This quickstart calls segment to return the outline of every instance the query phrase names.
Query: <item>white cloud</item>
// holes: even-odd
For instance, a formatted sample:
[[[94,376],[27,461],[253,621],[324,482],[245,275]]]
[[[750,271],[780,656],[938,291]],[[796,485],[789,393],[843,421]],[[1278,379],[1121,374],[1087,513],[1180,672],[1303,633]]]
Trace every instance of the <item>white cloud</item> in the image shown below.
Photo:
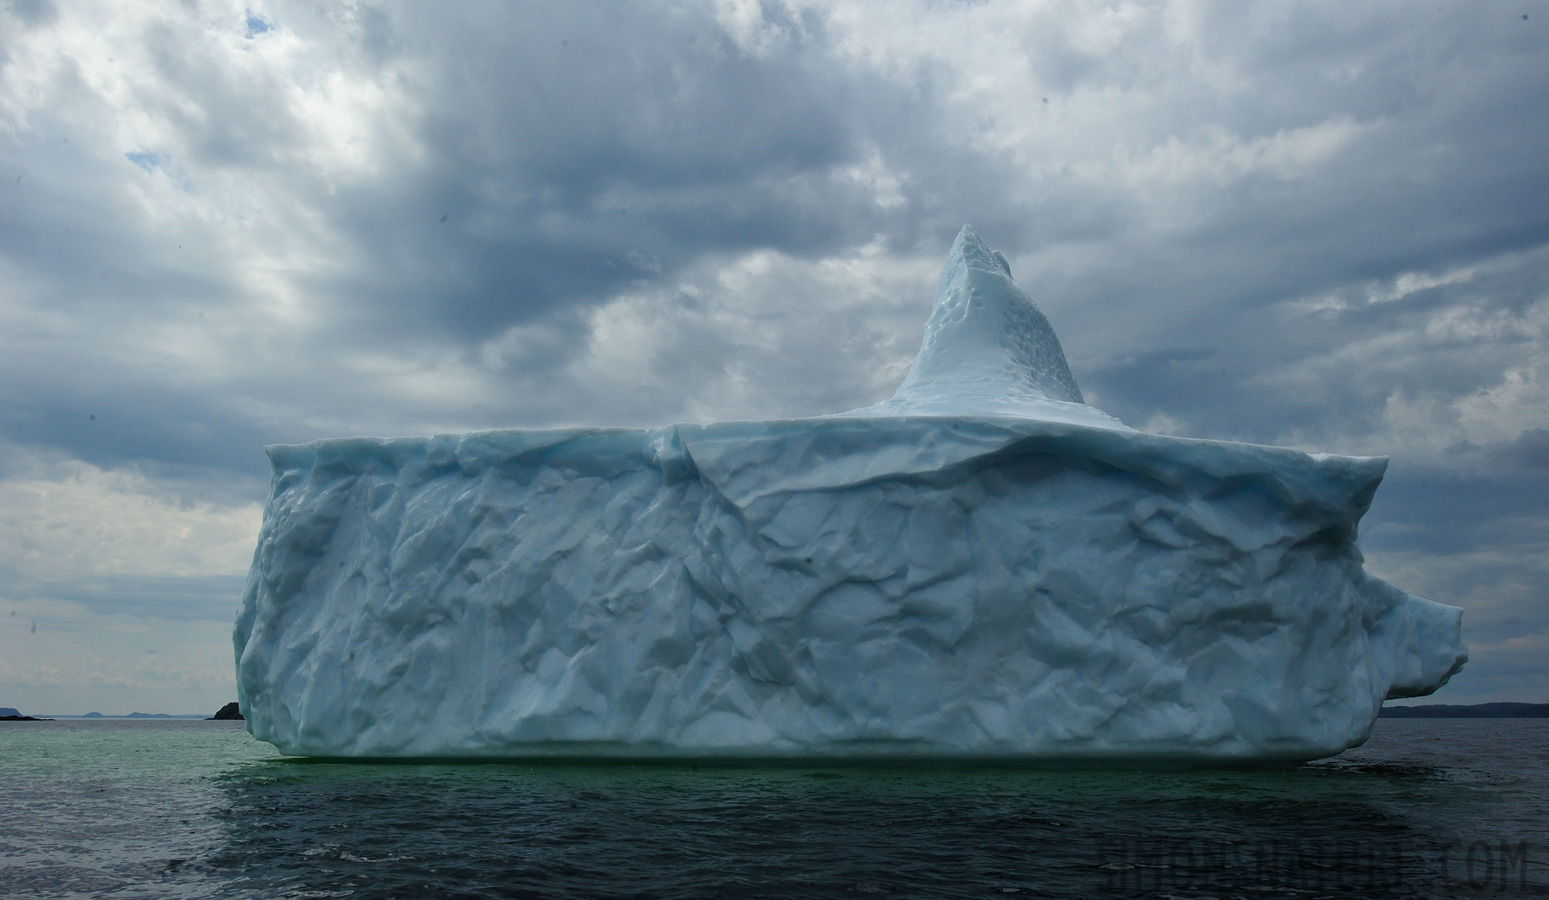
[[[77,461],[40,458],[12,448],[7,460],[10,476],[0,481],[0,684],[9,705],[39,713],[212,712],[235,695],[229,638],[242,578],[252,557],[262,510],[256,502],[232,506],[177,499],[178,491],[134,471],[106,471]]]
[[[79,577],[142,575],[174,577],[244,574],[251,560],[262,512],[257,502],[231,507],[205,503],[182,503],[163,486],[131,470],[106,471],[83,462],[34,460],[29,474],[0,480],[0,569],[9,573],[12,580],[51,580],[66,572]]]
[[[24,608],[18,616],[0,612],[0,689],[4,689],[7,704],[28,713],[77,715],[97,711],[112,715],[133,712],[201,713],[209,715],[236,696],[229,622],[163,622],[125,617],[104,617],[74,609],[54,609],[42,615],[36,632],[31,631],[32,620]]]
[[[586,335],[579,351],[565,354],[555,371],[537,361],[552,359],[562,339],[548,327],[520,326],[485,344],[481,355],[487,364],[526,372],[528,389],[495,404],[512,419],[557,424],[625,424],[645,426],[726,418],[818,415],[872,403],[896,389],[918,344],[936,268],[936,259],[899,260],[871,245],[849,255],[806,261],[768,250],[706,260],[667,284],[643,284],[589,310],[577,325]]]

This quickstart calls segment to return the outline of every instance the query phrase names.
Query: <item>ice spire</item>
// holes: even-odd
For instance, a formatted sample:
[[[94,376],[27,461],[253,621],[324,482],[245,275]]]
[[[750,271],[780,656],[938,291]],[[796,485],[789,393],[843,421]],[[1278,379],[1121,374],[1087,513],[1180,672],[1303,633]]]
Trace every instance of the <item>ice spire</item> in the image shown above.
[[[964,225],[951,248],[938,285],[932,313],[925,326],[923,342],[906,378],[892,399],[850,414],[880,415],[995,414],[1119,424],[1106,414],[1087,406],[1066,361],[1059,339],[1041,309],[1012,278],[1009,264],[1001,254],[989,248],[970,225]]]

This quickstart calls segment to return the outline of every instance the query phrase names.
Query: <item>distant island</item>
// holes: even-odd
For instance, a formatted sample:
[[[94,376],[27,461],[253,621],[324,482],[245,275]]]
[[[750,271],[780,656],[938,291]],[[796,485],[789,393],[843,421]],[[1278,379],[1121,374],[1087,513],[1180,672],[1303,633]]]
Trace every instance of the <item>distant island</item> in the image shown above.
[[[240,711],[238,701],[233,701],[228,703],[224,706],[211,717],[210,720],[246,720]]]
[[[51,721],[55,718],[83,720],[129,719],[146,720],[244,720],[237,702],[233,701],[226,704],[211,717],[200,714],[180,714],[133,712],[126,714],[105,714],[96,710],[83,714],[62,714],[49,718],[39,718],[22,715],[18,709],[7,707],[0,707],[0,721]]]
[[[1444,704],[1405,706],[1383,706],[1379,713],[1379,718],[1549,718],[1549,704],[1541,704],[1514,702],[1497,702],[1471,705],[1448,705]]]

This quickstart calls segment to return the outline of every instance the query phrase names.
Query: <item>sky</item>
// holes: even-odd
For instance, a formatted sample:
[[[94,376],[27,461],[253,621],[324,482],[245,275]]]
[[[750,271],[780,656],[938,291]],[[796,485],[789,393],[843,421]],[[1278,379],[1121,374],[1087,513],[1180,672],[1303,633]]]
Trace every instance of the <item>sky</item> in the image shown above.
[[[211,712],[235,696],[231,631],[269,485],[263,446],[339,436],[808,416],[863,406],[891,396],[917,349],[941,263],[959,227],[971,222],[1051,318],[1088,402],[1143,430],[1392,459],[1360,535],[1369,570],[1420,596],[1462,607],[1472,661],[1432,702],[1549,701],[1549,4],[1542,0],[1434,2],[965,2],[812,0],[518,3],[0,1],[0,704],[36,713]]]

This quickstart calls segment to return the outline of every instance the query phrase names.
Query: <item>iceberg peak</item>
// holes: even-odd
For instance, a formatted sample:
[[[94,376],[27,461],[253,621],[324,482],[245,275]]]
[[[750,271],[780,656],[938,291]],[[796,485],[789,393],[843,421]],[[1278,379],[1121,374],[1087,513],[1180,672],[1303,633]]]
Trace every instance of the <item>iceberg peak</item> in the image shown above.
[[[955,239],[940,277],[931,314],[925,326],[923,342],[908,374],[892,399],[845,415],[893,415],[988,414],[1119,426],[1117,419],[1086,405],[1050,322],[1028,293],[1014,281],[1006,257],[989,247],[971,225],[965,225]]]

